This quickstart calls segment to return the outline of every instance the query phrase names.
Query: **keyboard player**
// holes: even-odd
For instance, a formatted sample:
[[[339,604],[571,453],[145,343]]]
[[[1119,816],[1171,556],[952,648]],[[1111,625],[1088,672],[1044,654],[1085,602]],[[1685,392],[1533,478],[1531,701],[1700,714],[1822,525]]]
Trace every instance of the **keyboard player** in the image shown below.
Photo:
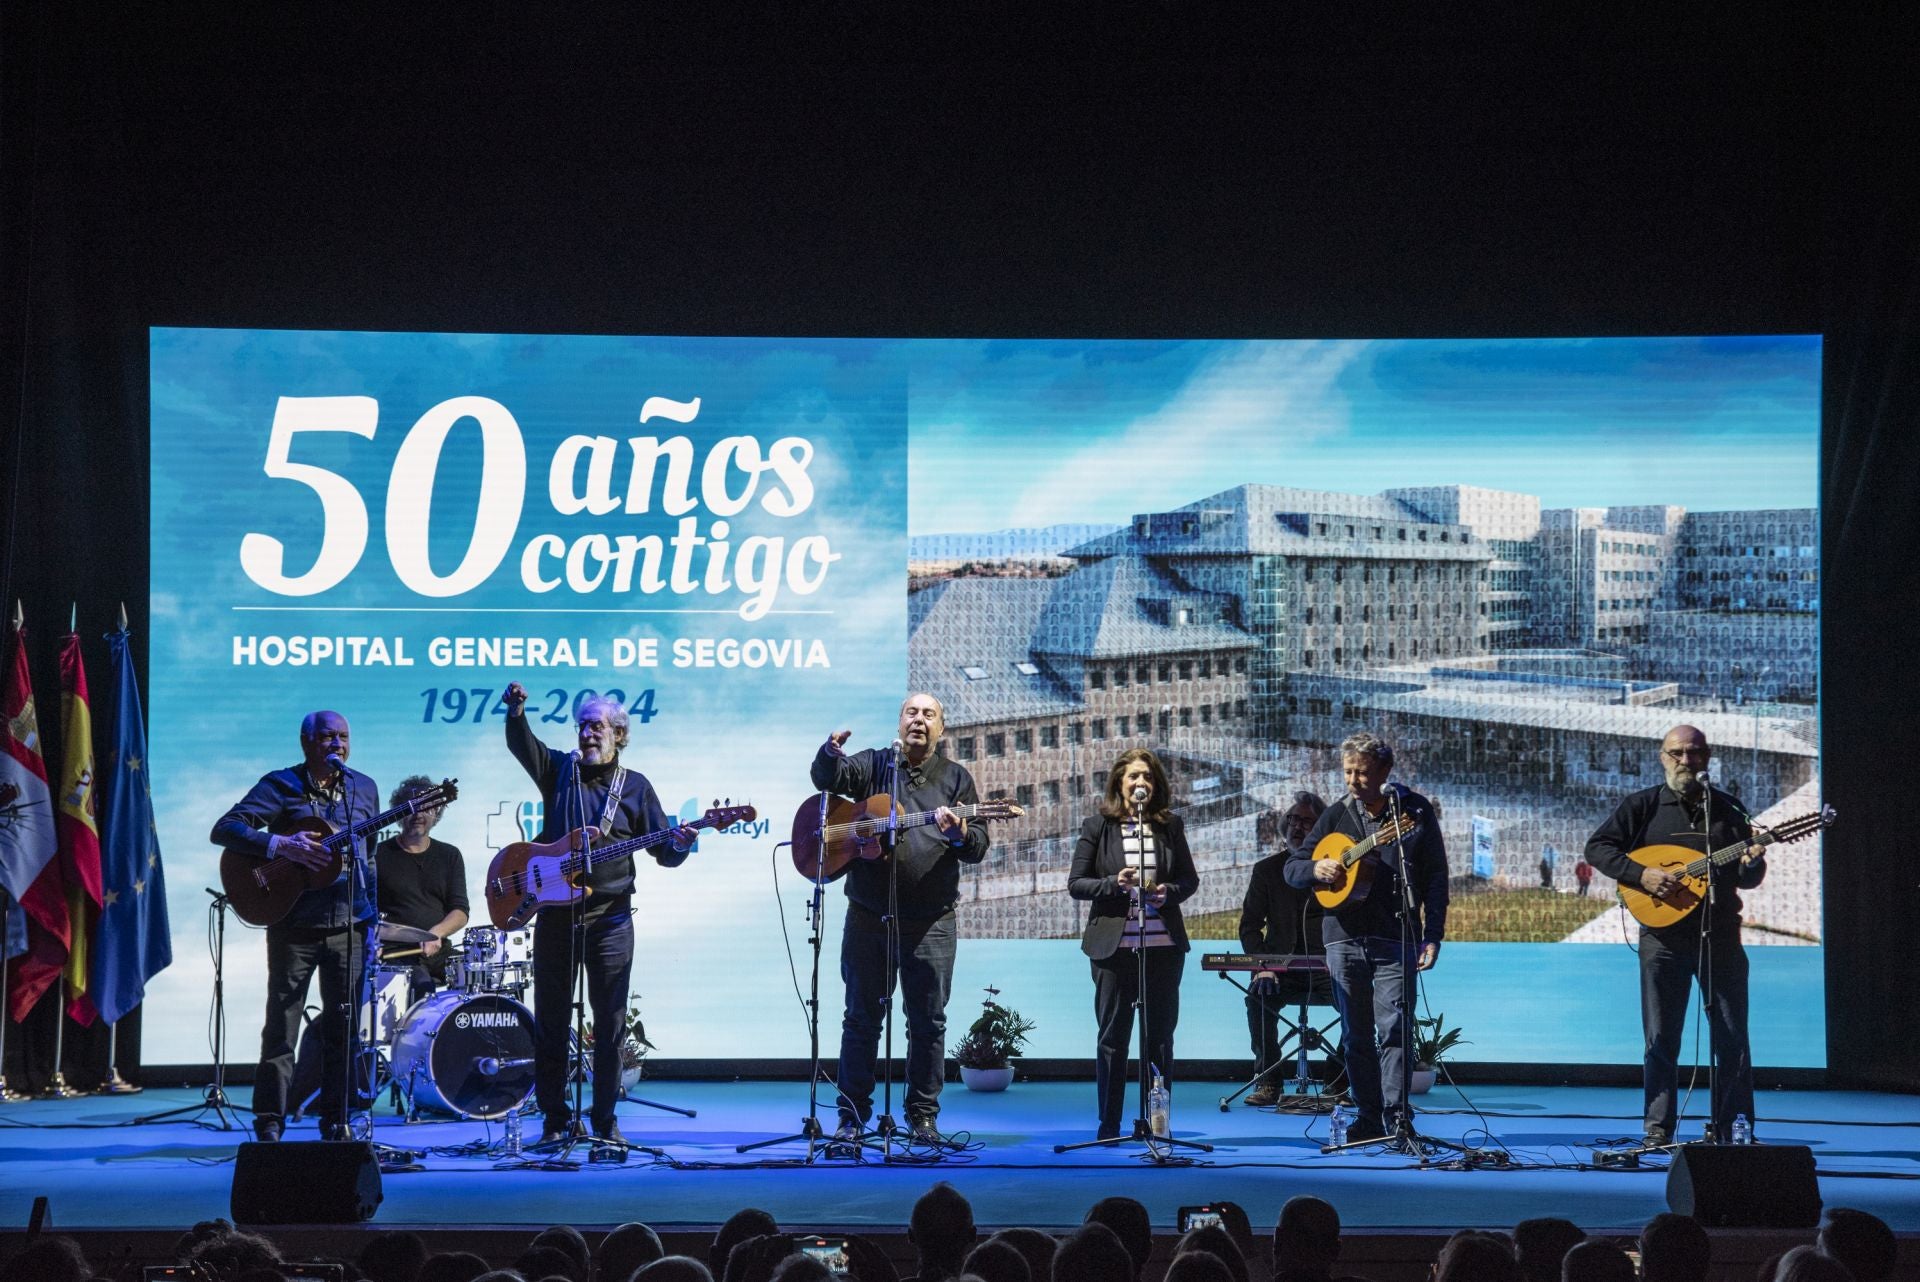
[[[1280,816],[1276,832],[1270,824],[1271,811],[1258,825],[1262,847],[1277,841],[1279,850],[1254,865],[1243,902],[1238,933],[1243,953],[1323,955],[1321,924],[1324,911],[1312,894],[1287,885],[1281,871],[1291,851],[1300,849],[1326,807],[1320,797],[1309,791],[1296,792],[1289,808]],[[1254,975],[1245,1000],[1257,1084],[1244,1100],[1248,1106],[1271,1106],[1279,1100],[1279,1027],[1282,1008],[1306,1001],[1315,976]]]

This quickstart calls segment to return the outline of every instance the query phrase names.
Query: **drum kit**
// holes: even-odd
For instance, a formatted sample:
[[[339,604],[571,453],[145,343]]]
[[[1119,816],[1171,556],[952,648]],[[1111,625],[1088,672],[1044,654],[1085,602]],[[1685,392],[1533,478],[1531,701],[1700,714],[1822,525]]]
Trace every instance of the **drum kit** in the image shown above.
[[[396,957],[418,956],[418,946],[434,937],[428,931],[384,920],[377,927],[381,944],[396,948],[375,968],[373,1009],[363,1012],[363,1030],[385,1060],[394,1091],[405,1100],[405,1114],[412,1119],[422,1108],[471,1120],[496,1120],[521,1109],[534,1087],[535,1026],[524,996],[532,978],[531,931],[504,931],[488,926],[469,926],[447,966],[448,987],[402,1008],[411,990],[412,964],[395,964]]]

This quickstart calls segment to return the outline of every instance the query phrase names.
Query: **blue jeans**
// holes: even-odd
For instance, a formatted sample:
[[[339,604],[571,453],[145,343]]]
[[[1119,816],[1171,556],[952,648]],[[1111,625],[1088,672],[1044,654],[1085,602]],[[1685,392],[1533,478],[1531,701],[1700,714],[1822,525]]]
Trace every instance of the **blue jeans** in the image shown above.
[[[899,981],[907,1038],[905,1111],[908,1120],[935,1119],[945,1072],[945,1009],[950,991],[958,935],[953,912],[928,922],[901,918]],[[876,1060],[887,1004],[891,996],[885,925],[881,917],[848,900],[841,949],[841,968],[846,1001],[838,1066],[839,1111],[843,1119],[864,1122],[871,1116]]]
[[[1406,1110],[1412,1066],[1401,1020],[1403,1000],[1412,1001],[1415,994],[1405,980],[1414,954],[1403,955],[1399,940],[1376,937],[1327,941],[1326,954],[1342,1024],[1342,1046],[1350,1086],[1360,1120],[1372,1125],[1387,1126]]]

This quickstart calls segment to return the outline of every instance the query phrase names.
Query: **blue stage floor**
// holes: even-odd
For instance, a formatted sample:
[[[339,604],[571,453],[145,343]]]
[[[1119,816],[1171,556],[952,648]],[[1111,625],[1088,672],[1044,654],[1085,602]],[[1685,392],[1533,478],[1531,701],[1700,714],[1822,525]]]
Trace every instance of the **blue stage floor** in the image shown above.
[[[1305,1191],[1329,1198],[1351,1228],[1503,1228],[1535,1215],[1564,1214],[1592,1231],[1634,1229],[1664,1207],[1664,1166],[1618,1171],[1588,1168],[1594,1142],[1637,1133],[1638,1091],[1616,1088],[1469,1086],[1477,1118],[1450,1087],[1427,1096],[1419,1127],[1437,1137],[1495,1141],[1513,1156],[1512,1169],[1424,1169],[1403,1157],[1362,1153],[1322,1156],[1326,1117],[1216,1106],[1230,1086],[1187,1082],[1176,1097],[1175,1134],[1216,1144],[1188,1166],[1153,1167],[1123,1148],[1055,1156],[1051,1146],[1090,1137],[1092,1087],[1084,1083],[1022,1083],[1000,1096],[948,1087],[941,1122],[979,1147],[930,1167],[833,1160],[803,1165],[804,1143],[739,1156],[734,1146],[794,1129],[807,1098],[794,1084],[645,1081],[645,1095],[698,1110],[690,1119],[623,1104],[621,1123],[630,1140],[664,1148],[666,1162],[636,1154],[625,1166],[595,1165],[571,1171],[498,1168],[496,1159],[428,1152],[422,1171],[389,1175],[377,1223],[389,1225],[609,1225],[636,1219],[661,1227],[713,1225],[743,1206],[759,1205],[794,1226],[901,1226],[913,1201],[936,1177],[950,1180],[970,1197],[981,1226],[1076,1224],[1091,1201],[1113,1193],[1138,1197],[1169,1230],[1178,1206],[1228,1198],[1245,1207],[1256,1227],[1270,1225],[1284,1199]],[[0,1105],[0,1223],[24,1224],[32,1197],[47,1194],[58,1228],[173,1228],[227,1212],[234,1149],[243,1136],[176,1122],[134,1125],[131,1119],[199,1100],[197,1091],[159,1090],[138,1095]],[[1920,1231],[1920,1098],[1831,1091],[1774,1091],[1762,1094],[1760,1132],[1767,1141],[1812,1146],[1826,1203],[1869,1209],[1900,1231]],[[448,1149],[488,1138],[480,1123],[441,1121],[407,1125],[383,1113],[376,1139],[412,1149]]]

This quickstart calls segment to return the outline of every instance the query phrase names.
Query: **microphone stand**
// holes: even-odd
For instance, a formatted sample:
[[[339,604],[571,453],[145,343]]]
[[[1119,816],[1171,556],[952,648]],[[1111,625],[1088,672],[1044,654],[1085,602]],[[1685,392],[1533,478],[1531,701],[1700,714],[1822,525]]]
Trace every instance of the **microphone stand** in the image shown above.
[[[190,1105],[141,1116],[134,1119],[136,1125],[162,1121],[190,1114],[189,1122],[222,1131],[245,1128],[237,1114],[255,1112],[251,1108],[233,1103],[224,1092],[225,1060],[224,943],[226,913],[230,900],[224,893],[206,887],[206,891],[212,898],[210,909],[215,917],[213,956],[213,1082],[205,1088],[201,1105],[197,1109]],[[203,1122],[201,1117],[209,1110],[213,1111],[218,1124]]]
[[[1185,1148],[1206,1152],[1214,1151],[1211,1144],[1154,1133],[1149,1112],[1150,1051],[1148,1029],[1146,919],[1148,889],[1145,884],[1147,843],[1155,839],[1142,811],[1147,801],[1135,799],[1133,823],[1140,841],[1139,874],[1129,908],[1129,916],[1138,931],[1140,945],[1135,948],[1136,992],[1133,1008],[1138,1046],[1138,1110],[1131,1135],[1053,1146],[1056,1154],[1088,1148],[1137,1143],[1145,1145],[1144,1156],[1158,1165],[1181,1159],[1175,1150]]]
[[[1421,1134],[1414,1126],[1410,1087],[1414,1050],[1414,1009],[1417,1002],[1420,948],[1412,927],[1420,909],[1414,899],[1407,857],[1407,835],[1394,842],[1399,886],[1399,948],[1402,977],[1399,1014],[1401,1049],[1398,1086],[1401,1103],[1391,1134],[1383,1139],[1369,1139],[1322,1147],[1321,1152],[1327,1154],[1367,1147],[1384,1146],[1385,1150],[1417,1158],[1423,1167],[1440,1152],[1454,1152],[1471,1162],[1480,1151],[1472,1146]],[[1398,785],[1389,785],[1383,790],[1387,805],[1381,817],[1383,823],[1401,819]]]
[[[825,863],[825,836],[830,793],[823,789],[819,799],[817,832],[820,845],[815,859],[808,913],[812,958],[809,996],[805,1005],[810,1041],[809,1099],[807,1113],[800,1119],[800,1131],[775,1138],[736,1145],[736,1153],[745,1153],[780,1144],[803,1140],[807,1142],[806,1163],[810,1164],[825,1154],[825,1132],[818,1117],[820,1068],[821,1061],[819,996],[820,970],[824,929]],[[776,856],[779,848],[793,844],[783,841],[774,848]]]
[[[358,987],[357,1001],[350,998],[348,1012],[347,1096],[343,1097],[348,1116],[348,1135],[368,1142],[383,1172],[418,1171],[420,1152],[380,1143],[375,1137],[374,1105],[380,1086],[380,1052],[375,1004],[376,960],[378,956],[379,903],[377,873],[372,854],[376,833],[367,833],[367,854],[361,854],[359,841],[354,841],[351,852],[355,889],[364,891],[372,911],[365,924],[358,964],[358,983],[351,982],[354,959],[349,948],[350,993]],[[348,826],[352,825],[353,807],[351,773],[342,762],[337,771],[346,805]],[[358,899],[357,894],[350,893],[350,902]]]
[[[1714,957],[1715,913],[1718,900],[1716,871],[1709,857],[1706,871],[1707,887],[1696,968],[1703,1012],[1708,1031],[1708,1075],[1709,1119],[1706,1137],[1709,1142],[1725,1142],[1731,1137],[1721,1134],[1719,1113],[1722,1102],[1720,1091],[1718,1040],[1715,1034],[1715,980]],[[1703,771],[1698,778],[1702,788],[1702,849],[1709,856],[1713,853],[1711,793],[1712,787],[1710,773]],[[1676,1115],[1676,1132],[1680,1122]]]
[[[883,1097],[881,1114],[873,1133],[879,1138],[883,1163],[891,1160],[899,1128],[892,1114],[894,1016],[899,978],[901,937],[899,928],[898,885],[899,818],[901,814],[899,770],[900,740],[888,749],[888,780],[889,812],[886,841],[888,874],[887,911],[884,922],[885,971],[884,1050],[881,1063]],[[867,1143],[868,1135],[862,1135],[862,1144]]]

